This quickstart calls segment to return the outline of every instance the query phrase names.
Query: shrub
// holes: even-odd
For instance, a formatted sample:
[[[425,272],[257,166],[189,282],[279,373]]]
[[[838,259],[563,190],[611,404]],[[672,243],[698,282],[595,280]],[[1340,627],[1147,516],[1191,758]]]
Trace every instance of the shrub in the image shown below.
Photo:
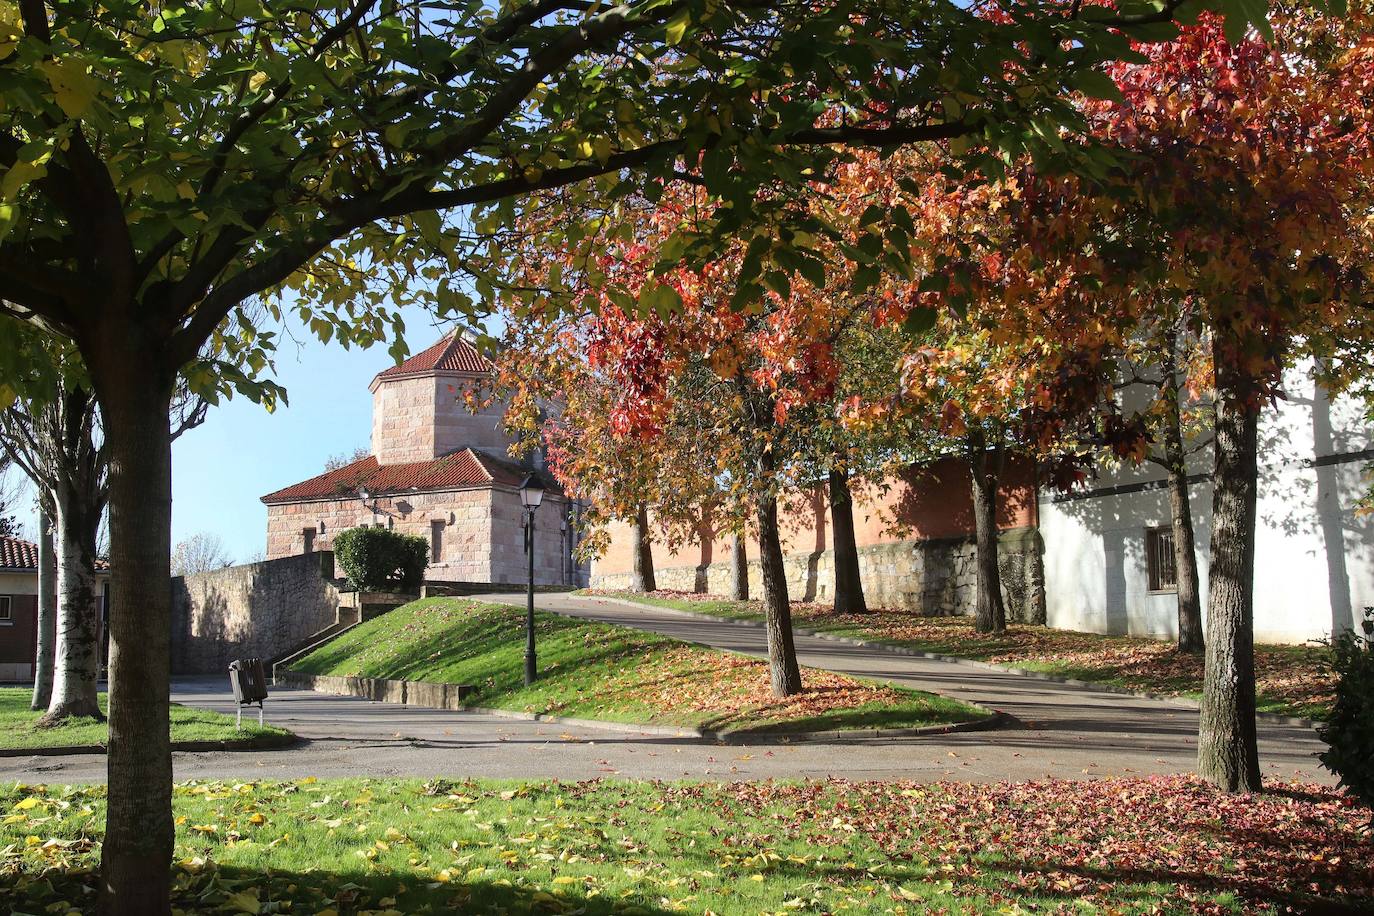
[[[1322,763],[1340,778],[1341,784],[1366,805],[1374,807],[1374,608],[1366,608],[1361,635],[1349,631],[1338,634],[1332,640],[1332,667],[1337,677],[1335,700],[1329,720],[1319,729],[1319,736],[1330,746],[1321,756]]]
[[[425,538],[380,528],[360,527],[343,531],[334,538],[333,547],[336,558],[351,584],[360,590],[370,591],[417,590],[422,582],[429,555],[429,545]]]

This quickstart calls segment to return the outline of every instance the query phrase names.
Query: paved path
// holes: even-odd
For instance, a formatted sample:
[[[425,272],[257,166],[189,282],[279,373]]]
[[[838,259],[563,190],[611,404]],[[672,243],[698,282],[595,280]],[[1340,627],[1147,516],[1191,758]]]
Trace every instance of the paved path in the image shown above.
[[[980,703],[1017,717],[1022,727],[899,741],[875,740],[828,744],[713,746],[690,740],[514,720],[487,715],[402,707],[286,689],[273,690],[267,718],[307,739],[294,749],[265,752],[175,753],[175,776],[237,779],[362,776],[423,776],[703,778],[733,779],[838,775],[850,778],[958,779],[976,781],[1190,772],[1194,765],[1197,712],[1175,704],[1139,699],[944,662],[902,656],[799,635],[796,646],[804,664],[873,677]],[[547,609],[641,628],[749,654],[763,654],[763,629],[705,620],[671,611],[540,595],[538,604]],[[1321,745],[1307,728],[1261,725],[1261,757],[1267,773],[1330,783],[1332,779],[1314,759]],[[0,759],[0,780],[87,782],[104,780],[104,756]],[[178,680],[172,689],[175,701],[232,712],[223,678]],[[491,595],[485,599],[524,603],[522,595]]]

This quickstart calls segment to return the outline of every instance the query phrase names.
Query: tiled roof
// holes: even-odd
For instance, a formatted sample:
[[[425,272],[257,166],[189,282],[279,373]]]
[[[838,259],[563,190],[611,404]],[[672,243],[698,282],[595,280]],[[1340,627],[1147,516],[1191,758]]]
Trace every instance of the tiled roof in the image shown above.
[[[519,486],[528,470],[469,447],[429,461],[389,465],[381,465],[371,456],[262,497],[261,501],[267,504],[331,498],[355,498],[363,488],[375,495],[395,494],[415,490],[442,490],[466,487],[484,487],[494,485]],[[540,475],[546,487],[551,487],[551,482]]]
[[[12,537],[0,537],[0,568],[7,569],[38,569],[38,550],[35,544]]]
[[[490,361],[484,356],[457,331],[425,350],[412,356],[401,364],[383,371],[377,377],[383,379],[428,372],[446,371],[479,374],[489,373],[493,367]]]

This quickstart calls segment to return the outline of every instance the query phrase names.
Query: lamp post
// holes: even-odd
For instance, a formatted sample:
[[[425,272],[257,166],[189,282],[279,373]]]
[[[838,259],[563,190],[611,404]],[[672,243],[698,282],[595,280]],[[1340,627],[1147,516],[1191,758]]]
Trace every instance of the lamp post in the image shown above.
[[[534,522],[535,514],[541,503],[545,489],[532,472],[526,476],[520,486],[520,498],[526,514],[525,523],[525,550],[528,557],[527,614],[526,626],[525,685],[533,684],[537,678],[536,651],[534,629],[534,568],[535,564],[534,541]]]

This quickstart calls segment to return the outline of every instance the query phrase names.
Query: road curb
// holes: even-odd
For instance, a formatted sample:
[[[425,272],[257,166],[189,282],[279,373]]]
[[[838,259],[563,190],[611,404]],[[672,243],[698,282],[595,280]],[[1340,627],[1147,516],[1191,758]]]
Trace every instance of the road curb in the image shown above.
[[[836,635],[801,627],[793,627],[794,634],[858,647],[879,650],[895,655],[941,661],[989,672],[1013,674],[1031,679],[1067,685],[1111,694],[1151,700],[1192,710],[1201,709],[1198,701],[1183,697],[1156,694],[1094,682],[1058,676],[1013,666],[1005,666],[883,643]],[[715,623],[762,630],[765,624],[757,621],[723,618],[712,615],[642,603],[627,599],[589,595],[567,594],[569,600],[591,603],[598,601],[631,609],[660,611]],[[1324,723],[1316,720],[1257,711],[1255,715],[1259,721],[1315,730]],[[553,609],[541,608],[546,611],[559,613]]]
[[[565,726],[731,745],[752,744],[785,744],[805,742],[824,742],[839,743],[880,739],[917,738],[961,732],[988,730],[1012,725],[1016,720],[1002,712],[990,711],[987,716],[966,722],[898,729],[846,729],[807,732],[765,728],[716,730],[642,723],[627,723],[464,705],[458,697],[457,685],[353,676],[316,675],[285,670],[278,679],[285,684],[328,695],[352,696],[389,704],[461,712],[471,712],[516,720],[543,722]]]
[[[171,742],[171,750],[190,752],[275,750],[294,745],[303,740],[293,734],[279,736],[271,735],[239,740],[212,740]],[[91,744],[36,748],[0,748],[0,758],[13,758],[33,756],[69,756],[107,753],[108,747],[103,744]]]

